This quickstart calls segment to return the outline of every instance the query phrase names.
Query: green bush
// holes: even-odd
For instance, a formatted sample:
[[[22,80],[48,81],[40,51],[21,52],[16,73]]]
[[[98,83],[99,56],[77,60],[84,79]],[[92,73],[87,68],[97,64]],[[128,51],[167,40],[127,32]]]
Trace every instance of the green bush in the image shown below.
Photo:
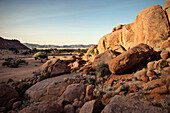
[[[39,53],[35,53],[33,56],[33,57],[35,60],[40,59],[41,59],[42,62],[42,59],[47,59],[48,57],[46,53],[42,52],[37,52]]]
[[[103,63],[105,62],[100,62],[97,66],[97,68],[96,73],[97,77],[103,77],[107,75],[110,75],[111,73],[109,69],[109,68],[108,64]]]
[[[26,51],[21,54],[26,55],[30,54],[30,52],[28,51]]]
[[[23,96],[26,90],[32,86],[31,84],[26,83],[23,83],[19,84],[19,85],[16,89],[21,97],[22,96]]]

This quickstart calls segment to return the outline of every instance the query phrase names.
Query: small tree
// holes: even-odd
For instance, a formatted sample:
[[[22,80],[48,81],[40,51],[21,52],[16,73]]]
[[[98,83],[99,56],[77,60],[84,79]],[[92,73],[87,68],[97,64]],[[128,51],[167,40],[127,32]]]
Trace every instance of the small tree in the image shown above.
[[[46,53],[42,52],[38,52],[39,53],[35,53],[33,56],[33,57],[35,60],[40,59],[42,63],[43,59],[47,59],[48,57]]]

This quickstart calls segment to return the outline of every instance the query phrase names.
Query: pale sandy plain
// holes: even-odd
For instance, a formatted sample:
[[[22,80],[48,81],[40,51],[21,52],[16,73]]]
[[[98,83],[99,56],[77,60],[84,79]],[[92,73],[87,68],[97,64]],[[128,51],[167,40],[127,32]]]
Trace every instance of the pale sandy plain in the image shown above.
[[[7,82],[9,78],[13,79],[15,81],[19,81],[23,79],[28,78],[33,76],[33,72],[36,72],[41,65],[46,62],[45,60],[42,64],[40,60],[34,60],[32,57],[32,55],[26,55],[28,56],[22,55],[18,55],[14,54],[10,51],[2,51],[1,49],[0,54],[0,82]],[[13,58],[18,58],[26,60],[27,63],[28,61],[28,65],[24,64],[19,66],[18,68],[14,68],[6,67],[2,66],[2,62],[3,63],[5,58],[10,58],[8,57]],[[64,54],[64,55],[55,56],[55,58],[66,59],[68,59],[72,56],[68,54]],[[53,56],[49,56],[48,59],[54,58],[53,57]],[[66,57],[63,57],[64,56]]]

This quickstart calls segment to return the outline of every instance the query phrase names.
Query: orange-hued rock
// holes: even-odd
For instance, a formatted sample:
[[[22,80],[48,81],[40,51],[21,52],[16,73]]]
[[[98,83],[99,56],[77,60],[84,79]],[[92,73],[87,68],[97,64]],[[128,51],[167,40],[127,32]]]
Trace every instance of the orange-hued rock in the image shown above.
[[[170,77],[169,75],[166,79],[166,87],[169,92],[170,90]]]
[[[150,57],[153,53],[153,49],[147,45],[145,44],[140,44],[123,53],[115,58],[109,62],[109,68],[113,75],[114,74],[120,74],[130,70],[131,69],[138,64],[144,61]]]
[[[156,107],[148,105],[134,99],[125,97],[123,96],[117,95],[113,97],[109,103],[109,104],[106,105],[104,109],[103,109],[101,113],[141,113],[145,112],[152,113],[168,113],[168,110],[159,108],[160,107]]]
[[[155,79],[157,80],[153,80],[148,82],[144,84],[142,84],[142,87],[145,89],[149,88],[148,87],[152,88],[156,88],[155,87],[164,85],[164,83],[160,80],[162,79]]]
[[[161,43],[160,47],[166,49],[164,48],[170,47],[170,36],[169,38]],[[170,8],[168,9],[170,10]],[[170,13],[170,11],[168,12]]]
[[[162,59],[167,59],[169,56],[169,51],[163,50],[160,55]]]
[[[93,87],[95,86],[91,85],[88,85],[86,88],[86,100],[88,101],[93,99]]]
[[[93,100],[88,102],[87,102],[81,107],[83,108],[81,108],[79,113],[100,113],[104,106],[103,105],[101,102],[102,101]]]
[[[127,51],[130,47],[135,46],[138,44],[143,43],[147,44],[154,48],[156,48],[161,44],[163,40],[159,37],[161,33],[166,32],[166,34],[169,30],[169,25],[167,17],[164,10],[163,10],[161,6],[157,5],[153,5],[143,10],[137,15],[135,20],[134,23],[129,24],[117,27],[120,29],[113,28],[113,32],[110,33],[105,35],[99,40],[98,45],[98,49],[99,53],[103,53],[104,52],[108,49],[110,48],[110,49],[114,50],[114,47],[118,44],[119,44],[126,48]],[[170,8],[168,9],[169,11],[170,9]]]
[[[144,75],[143,76],[142,75],[140,79],[144,82],[148,82],[149,78],[148,76]]]
[[[168,20],[170,20],[170,0],[167,0],[164,5],[164,8],[168,17]]]
[[[38,102],[34,103],[29,106],[25,108],[18,112],[21,113],[63,113],[64,111],[62,107],[58,104],[56,103],[58,102],[54,102],[51,101],[47,102]]]
[[[137,16],[134,23],[135,31],[134,43],[137,44],[142,42],[147,44],[154,48],[158,47],[162,41],[163,40],[159,37],[161,33],[170,31],[169,30],[169,25],[168,20],[165,13],[162,8],[161,6],[157,5],[153,5],[141,11]]]
[[[160,94],[164,94],[168,92],[168,90],[166,86],[165,85],[160,87],[159,87],[152,90],[152,94],[156,93]]]

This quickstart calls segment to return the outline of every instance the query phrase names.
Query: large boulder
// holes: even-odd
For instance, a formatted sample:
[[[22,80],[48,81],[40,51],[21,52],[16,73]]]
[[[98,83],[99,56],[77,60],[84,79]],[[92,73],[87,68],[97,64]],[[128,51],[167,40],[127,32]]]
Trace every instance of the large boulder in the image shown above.
[[[140,44],[136,46],[125,52],[113,59],[109,62],[109,67],[110,71],[114,74],[120,74],[130,70],[130,69],[135,68],[133,67],[144,61],[148,59],[153,53],[153,49],[147,45],[145,44]]]
[[[11,108],[14,102],[15,102],[19,99],[19,95],[17,91],[8,85],[4,84],[0,84],[0,107],[2,107]]]
[[[104,107],[101,101],[93,100],[88,102],[87,102],[81,107],[83,108],[81,108],[79,113],[100,113],[101,111]]]
[[[143,43],[147,44],[154,48],[158,47],[163,40],[159,37],[161,33],[165,32],[168,33],[169,29],[169,25],[168,20],[164,11],[161,6],[157,5],[153,5],[141,11],[137,16],[134,23],[135,31],[134,43],[136,44]]]
[[[73,75],[78,75],[79,73],[76,74],[68,74],[64,75],[51,78],[47,79],[37,83],[31,87],[25,92],[25,96],[26,98],[38,101],[47,100],[56,100],[61,94],[59,93],[62,93],[63,89],[64,91],[67,86],[67,84],[62,82],[61,83],[57,83],[64,80],[64,78],[71,77],[75,76]]]
[[[37,73],[44,75],[45,75],[47,71],[50,72],[51,72],[51,76],[54,76],[67,73],[70,72],[70,68],[67,66],[65,62],[59,59],[52,59],[50,60],[49,60],[45,63],[39,68],[39,72]]]
[[[102,62],[105,62],[103,63],[108,64],[110,61],[111,60],[120,54],[120,53],[112,51],[112,50],[105,52],[100,54],[96,56],[92,64],[92,68],[95,69],[98,67],[96,66]]]
[[[62,107],[58,104],[56,103],[58,102],[51,102],[53,101],[43,102],[45,101],[41,102],[34,103],[29,106],[25,108],[18,112],[21,113],[63,113],[64,111]]]
[[[75,98],[79,98],[84,91],[85,93],[86,88],[84,84],[72,84],[68,86],[64,92],[58,99],[57,101],[59,102],[60,101],[65,100],[69,102],[75,101],[74,100]]]
[[[170,20],[170,0],[167,0],[164,5],[164,8],[168,17],[168,20]]]
[[[157,107],[151,106],[143,103],[134,99],[128,98],[123,96],[118,95],[114,96],[111,100],[110,103],[106,105],[102,112],[103,113],[168,113],[168,110]]]

